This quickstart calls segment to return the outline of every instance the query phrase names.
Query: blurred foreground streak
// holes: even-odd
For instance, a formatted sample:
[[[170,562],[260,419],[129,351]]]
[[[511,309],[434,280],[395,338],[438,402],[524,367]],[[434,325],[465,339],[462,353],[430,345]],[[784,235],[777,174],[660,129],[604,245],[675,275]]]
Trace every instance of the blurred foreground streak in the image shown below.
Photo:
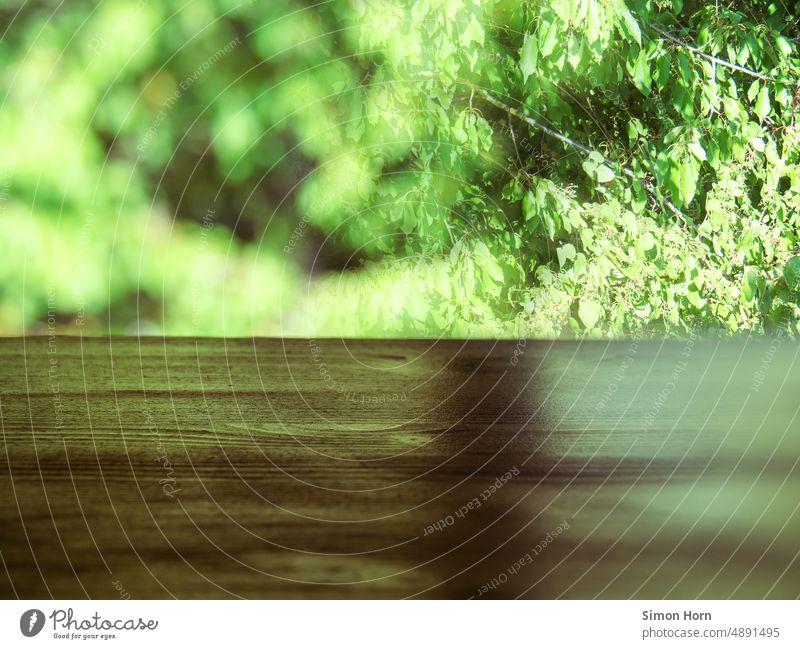
[[[784,338],[721,342],[471,342],[28,338],[0,340],[0,408],[3,442],[0,448],[0,594],[7,598],[401,597],[656,598],[794,598],[800,596],[800,398],[799,347]]]

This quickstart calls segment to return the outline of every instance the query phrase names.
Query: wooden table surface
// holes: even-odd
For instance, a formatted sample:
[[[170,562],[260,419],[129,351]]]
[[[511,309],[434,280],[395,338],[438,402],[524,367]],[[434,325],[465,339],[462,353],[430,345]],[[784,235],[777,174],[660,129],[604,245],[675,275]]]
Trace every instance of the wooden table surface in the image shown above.
[[[723,342],[345,341],[44,337],[0,340],[0,594],[6,598],[450,597],[503,598],[795,598],[800,596],[800,396],[799,346],[781,337]]]

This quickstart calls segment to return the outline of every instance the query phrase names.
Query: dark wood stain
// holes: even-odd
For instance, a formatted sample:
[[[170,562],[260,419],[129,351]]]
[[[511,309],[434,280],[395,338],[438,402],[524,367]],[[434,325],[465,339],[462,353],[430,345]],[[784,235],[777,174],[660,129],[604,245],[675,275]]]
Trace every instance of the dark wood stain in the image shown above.
[[[116,598],[121,587],[134,598],[305,597],[751,598],[800,596],[800,446],[798,346],[783,340],[688,343],[637,342],[359,341],[27,338],[0,340],[0,594],[6,598]],[[509,471],[512,477],[484,499],[480,496]]]

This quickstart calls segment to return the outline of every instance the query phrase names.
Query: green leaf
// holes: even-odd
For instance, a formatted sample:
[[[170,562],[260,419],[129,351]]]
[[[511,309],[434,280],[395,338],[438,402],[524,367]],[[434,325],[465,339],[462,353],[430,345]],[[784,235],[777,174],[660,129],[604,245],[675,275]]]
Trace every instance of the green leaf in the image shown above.
[[[462,112],[457,118],[452,126],[451,133],[457,143],[462,144],[466,143],[469,138],[465,126],[465,114]]]
[[[412,8],[411,14],[414,21],[420,21],[427,15],[430,10],[430,0],[417,0],[417,1]]]
[[[765,85],[760,91],[754,107],[754,111],[761,123],[771,113],[771,106],[768,89]]]
[[[800,290],[800,256],[795,256],[786,263],[783,270],[783,276],[790,290]]]
[[[700,293],[694,290],[689,290],[687,296],[688,301],[697,309],[701,309],[706,305],[706,301],[700,294]]]
[[[474,42],[482,46],[484,43],[484,32],[483,28],[474,15],[461,36],[460,41],[462,46],[467,47]]]
[[[731,120],[737,120],[740,118],[741,110],[741,106],[737,100],[729,96],[723,96],[723,108],[726,116]]]
[[[585,35],[587,40],[587,44],[590,48],[595,42],[599,40],[600,34],[600,10],[598,4],[592,0],[588,2],[582,2],[581,4],[586,5],[587,9]]]
[[[504,275],[501,267],[486,245],[486,244],[479,240],[475,245],[473,252],[475,261],[478,267],[482,269],[492,280],[499,284],[503,284]]]
[[[699,164],[692,156],[685,156],[681,165],[679,173],[679,189],[682,201],[686,205],[691,203],[695,195],[699,178]]]
[[[632,69],[631,73],[635,86],[643,95],[648,96],[650,92],[652,80],[646,53],[644,49],[641,49]]]
[[[699,161],[706,161],[707,159],[706,151],[705,150],[700,143],[696,141],[691,141],[687,146],[689,150],[695,157]]]
[[[534,35],[526,33],[524,42],[520,52],[520,69],[523,75],[523,81],[526,81],[536,70],[536,66],[538,58],[538,49]]]
[[[757,295],[757,282],[758,278],[757,273],[753,271],[749,271],[744,275],[743,280],[742,293],[746,302],[752,301]]]
[[[596,301],[582,299],[579,306],[578,313],[580,318],[587,330],[593,328],[600,318],[602,314],[602,308]]]
[[[607,166],[601,163],[595,170],[595,172],[598,182],[602,183],[606,183],[610,182],[615,179],[615,175],[613,171]]]
[[[406,234],[408,234],[416,228],[417,224],[417,217],[410,202],[404,205],[402,212],[403,214],[403,219],[400,225],[401,230]]]
[[[635,123],[635,117],[633,120],[629,121],[626,127],[629,140],[630,143],[633,144],[638,140],[639,134],[638,129]]]
[[[627,8],[623,8],[622,13],[624,31],[626,36],[641,46],[641,31],[635,18]]]
[[[657,243],[651,232],[645,231],[639,239],[636,246],[637,250],[637,254],[640,259],[644,260],[648,259],[648,254],[656,248]],[[653,256],[657,255],[657,251],[656,251]]]
[[[571,243],[567,243],[557,249],[557,256],[560,267],[563,268],[566,262],[574,259],[576,254],[576,249]]]
[[[545,30],[540,50],[542,56],[547,57],[553,52],[557,43],[559,35],[559,26],[557,22],[553,21],[548,24]]]
[[[580,276],[585,272],[587,267],[587,263],[585,255],[581,253],[577,253],[573,265],[573,270],[576,276]]]
[[[542,214],[542,222],[544,226],[549,239],[555,239],[556,228],[556,224],[554,218],[554,214],[548,211],[547,211]]]
[[[588,176],[593,176],[598,164],[590,159],[586,159],[582,164],[582,167]]]
[[[602,154],[596,151],[591,151],[588,156],[588,159],[592,161],[597,165],[602,164],[605,160]]]
[[[756,99],[761,88],[761,83],[757,80],[750,85],[747,94],[748,100],[752,102]]]
[[[788,57],[792,55],[793,49],[790,41],[785,37],[779,34],[776,38],[776,42],[784,57]]]

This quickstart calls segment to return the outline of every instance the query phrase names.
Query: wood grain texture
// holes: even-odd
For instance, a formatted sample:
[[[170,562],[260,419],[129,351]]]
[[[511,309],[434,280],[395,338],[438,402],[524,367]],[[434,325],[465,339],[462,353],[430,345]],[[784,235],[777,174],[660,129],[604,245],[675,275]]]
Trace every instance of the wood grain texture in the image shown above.
[[[627,342],[357,341],[26,338],[0,340],[0,557],[0,594],[6,598],[92,598],[345,597],[747,598],[800,596],[800,448],[798,347],[785,339],[729,342]]]

